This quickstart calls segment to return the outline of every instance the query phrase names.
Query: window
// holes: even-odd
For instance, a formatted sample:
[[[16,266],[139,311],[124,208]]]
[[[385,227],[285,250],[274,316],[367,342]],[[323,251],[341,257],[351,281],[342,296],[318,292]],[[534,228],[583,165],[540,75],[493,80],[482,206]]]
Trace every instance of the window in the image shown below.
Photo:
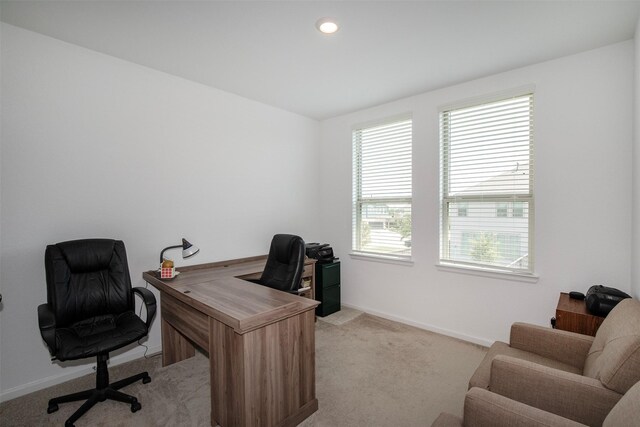
[[[498,203],[496,213],[497,217],[507,217],[508,209],[508,204],[506,203]]]
[[[440,260],[442,264],[526,274],[533,272],[533,184],[532,131],[533,93],[463,107],[442,109],[440,115],[441,175],[441,227]],[[462,210],[466,215],[459,215]]]
[[[458,206],[458,216],[462,217],[466,217],[467,215],[467,211],[468,207],[466,203],[459,203]]]
[[[368,127],[359,128],[353,131],[353,251],[362,254],[381,255],[401,259],[408,259],[411,255],[411,217],[412,195],[412,119],[405,119]]]
[[[522,218],[523,216],[524,210],[523,203],[521,202],[514,202],[513,205],[513,217],[517,217]]]

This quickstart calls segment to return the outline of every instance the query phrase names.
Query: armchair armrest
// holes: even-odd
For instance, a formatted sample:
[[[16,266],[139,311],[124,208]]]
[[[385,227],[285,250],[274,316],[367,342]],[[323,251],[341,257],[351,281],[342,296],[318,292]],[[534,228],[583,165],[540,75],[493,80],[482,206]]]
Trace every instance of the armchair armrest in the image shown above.
[[[54,358],[57,351],[55,336],[56,323],[54,314],[49,304],[42,304],[38,306],[38,320],[40,332],[42,337],[49,349],[50,354]]]
[[[522,350],[565,363],[580,369],[584,369],[584,364],[589,350],[593,342],[594,337],[586,335],[518,322],[512,324],[510,335],[510,346]]]
[[[147,329],[149,329],[156,312],[156,299],[154,294],[149,290],[145,288],[139,287],[136,287],[131,290],[139,295],[140,295],[146,307],[146,311],[147,313],[146,318],[146,322]]]
[[[514,426],[527,427],[555,426],[560,427],[579,427],[584,425],[579,423],[508,398],[481,388],[473,387],[466,393],[464,405],[464,427],[510,427]]]
[[[601,426],[606,416],[623,395],[604,387],[598,380],[572,373],[563,371],[520,359],[500,355],[493,358],[489,386],[489,390],[509,398],[526,404],[590,426]]]

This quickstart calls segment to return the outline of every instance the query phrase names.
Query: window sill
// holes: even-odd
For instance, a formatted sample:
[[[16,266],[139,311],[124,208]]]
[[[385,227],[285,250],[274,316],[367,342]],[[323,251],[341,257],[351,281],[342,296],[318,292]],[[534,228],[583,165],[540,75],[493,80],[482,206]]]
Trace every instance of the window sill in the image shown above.
[[[369,254],[357,252],[353,252],[348,255],[353,259],[368,261],[387,263],[399,265],[409,266],[413,266],[414,262],[411,258],[403,258],[391,256]]]
[[[452,264],[440,263],[435,265],[438,269],[438,270],[462,274],[472,275],[508,280],[532,283],[537,283],[540,277],[534,274],[518,273],[503,271],[461,266]]]

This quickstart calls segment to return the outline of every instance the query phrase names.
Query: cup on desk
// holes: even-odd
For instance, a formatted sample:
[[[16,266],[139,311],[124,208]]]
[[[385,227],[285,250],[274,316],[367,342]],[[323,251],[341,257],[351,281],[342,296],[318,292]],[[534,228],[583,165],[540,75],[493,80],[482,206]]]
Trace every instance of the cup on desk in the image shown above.
[[[160,278],[163,279],[171,279],[175,277],[175,269],[173,261],[169,260],[164,260],[162,264],[161,263],[160,274]]]

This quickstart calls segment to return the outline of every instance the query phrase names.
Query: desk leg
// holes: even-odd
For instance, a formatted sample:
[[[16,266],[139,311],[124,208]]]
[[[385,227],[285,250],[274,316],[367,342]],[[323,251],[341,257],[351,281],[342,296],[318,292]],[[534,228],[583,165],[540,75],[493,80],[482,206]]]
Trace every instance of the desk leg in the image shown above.
[[[163,367],[194,356],[195,354],[195,347],[169,323],[164,319],[162,319],[161,327],[162,331],[162,359]]]
[[[212,318],[209,324],[209,345],[211,400],[211,426],[218,424],[224,427],[294,427],[318,409],[318,402],[315,396],[315,344],[314,309],[305,312],[239,335],[230,327]]]
[[[209,360],[210,366],[211,401],[211,427],[219,425],[226,427],[242,426],[249,425],[244,422],[246,415],[244,408],[245,399],[244,392],[244,359],[242,339],[242,335],[237,334],[232,328],[215,319],[210,318]]]

